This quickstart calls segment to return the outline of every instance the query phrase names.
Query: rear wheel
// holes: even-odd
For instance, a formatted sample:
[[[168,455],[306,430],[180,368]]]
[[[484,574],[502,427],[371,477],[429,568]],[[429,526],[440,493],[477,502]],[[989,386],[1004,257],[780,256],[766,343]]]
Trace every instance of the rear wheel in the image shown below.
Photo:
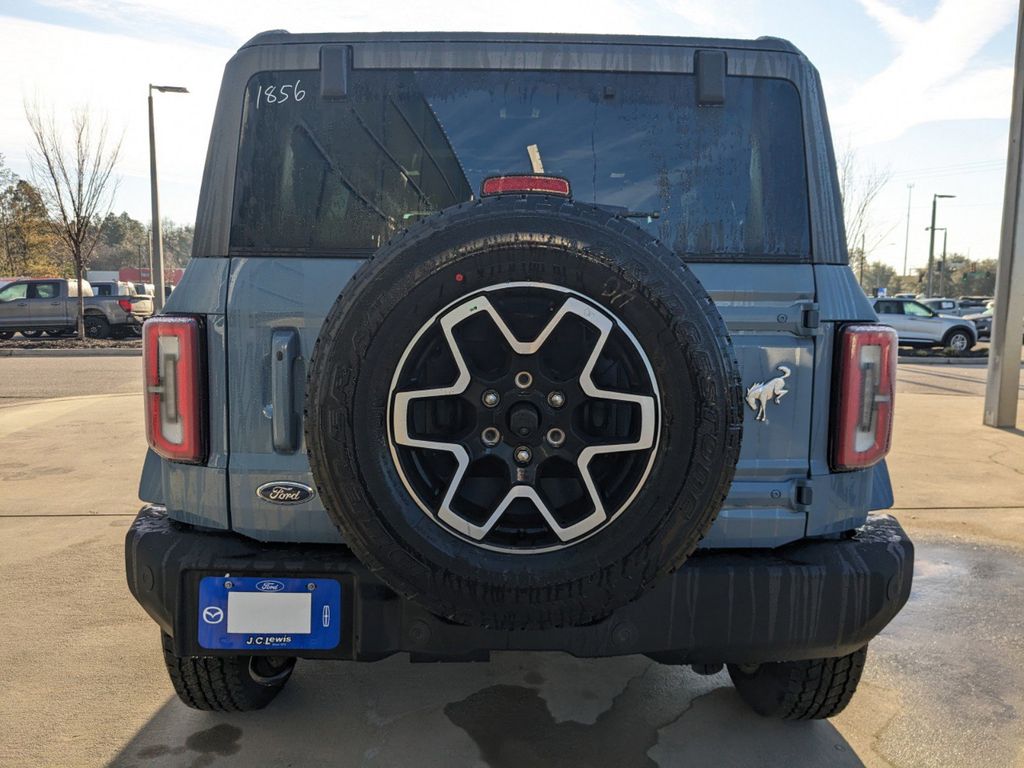
[[[8,340],[12,338],[14,334],[14,331],[6,330],[2,330],[0,333],[0,340]]]
[[[22,336],[26,338],[33,339],[41,338],[44,332],[45,331],[39,330],[23,330],[19,332],[21,332]]]
[[[296,662],[295,657],[251,656],[223,657],[179,657],[174,655],[172,640],[167,634],[161,633],[164,660],[171,681],[176,693],[183,703],[194,709],[207,711],[234,712],[262,709],[276,697],[290,677]]]
[[[85,332],[87,337],[95,339],[105,339],[109,337],[111,333],[111,328],[109,323],[104,317],[93,315],[85,316]]]
[[[863,671],[867,650],[867,646],[845,656],[799,661],[766,663],[752,666],[728,664],[728,670],[739,695],[755,711],[762,716],[792,720],[825,719],[838,714],[847,706],[856,690]]]

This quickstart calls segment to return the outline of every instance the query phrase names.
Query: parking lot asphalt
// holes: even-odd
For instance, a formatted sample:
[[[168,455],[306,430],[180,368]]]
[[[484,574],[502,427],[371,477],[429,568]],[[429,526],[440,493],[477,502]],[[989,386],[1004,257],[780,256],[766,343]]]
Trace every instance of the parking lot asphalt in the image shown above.
[[[781,723],[756,717],[739,701],[725,674],[706,677],[636,657],[596,661],[555,654],[495,653],[491,664],[410,664],[404,655],[373,664],[300,662],[291,683],[267,711],[244,715],[211,715],[186,709],[172,694],[160,659],[156,627],[128,595],[123,576],[123,535],[138,505],[135,490],[144,448],[138,358],[0,359],[0,577],[0,659],[0,766],[474,766],[505,768],[532,766],[1024,766],[1024,432],[981,428],[980,368],[901,366],[892,469],[898,516],[917,541],[915,588],[908,606],[872,644],[861,690],[845,713],[829,722]]]

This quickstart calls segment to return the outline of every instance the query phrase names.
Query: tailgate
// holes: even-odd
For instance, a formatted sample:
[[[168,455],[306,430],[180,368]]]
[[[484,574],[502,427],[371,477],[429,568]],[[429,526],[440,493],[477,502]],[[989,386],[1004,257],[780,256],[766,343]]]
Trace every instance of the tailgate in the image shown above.
[[[341,290],[362,263],[360,259],[232,258],[227,305],[228,430],[230,443],[229,482],[232,528],[262,540],[338,541],[338,534],[317,496],[291,504],[273,503],[256,494],[267,483],[292,482],[314,487],[306,455],[301,423],[306,367],[322,322]],[[781,365],[790,371],[784,380],[785,395],[767,402],[763,421],[755,410],[745,406],[744,441],[735,481],[725,507],[702,546],[772,546],[803,537],[807,517],[801,489],[808,477],[816,330],[807,326],[815,316],[813,268],[809,265],[696,264],[692,267],[717,304],[732,334],[745,389],[782,375]]]
[[[733,484],[726,503],[701,547],[744,547],[777,546],[804,536],[809,498],[805,488],[809,474],[812,415],[814,407],[814,372],[818,321],[813,266],[804,264],[721,264],[692,264],[692,268],[714,300],[729,329],[738,359],[746,401],[742,449]],[[785,394],[774,398],[780,384]],[[763,420],[759,418],[762,402],[764,406]]]

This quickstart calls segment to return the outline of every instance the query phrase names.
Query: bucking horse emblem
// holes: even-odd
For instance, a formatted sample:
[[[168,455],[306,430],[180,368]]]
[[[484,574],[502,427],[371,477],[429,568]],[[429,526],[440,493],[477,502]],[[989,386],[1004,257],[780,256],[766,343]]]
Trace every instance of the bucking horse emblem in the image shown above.
[[[785,384],[785,379],[789,377],[791,373],[790,367],[780,365],[776,368],[783,374],[764,382],[753,383],[746,391],[746,401],[750,408],[756,412],[755,420],[766,421],[766,407],[769,401],[773,401],[778,404],[783,396],[788,393]]]

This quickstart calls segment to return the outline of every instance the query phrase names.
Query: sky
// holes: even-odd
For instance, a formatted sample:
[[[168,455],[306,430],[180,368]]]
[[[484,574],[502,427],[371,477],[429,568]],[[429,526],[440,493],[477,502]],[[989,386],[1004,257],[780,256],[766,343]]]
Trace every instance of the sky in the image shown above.
[[[84,105],[107,118],[113,130],[124,135],[116,209],[148,222],[150,213],[146,96],[148,83],[186,86],[190,94],[157,94],[155,107],[162,216],[180,222],[193,222],[214,108],[223,66],[237,48],[259,31],[276,28],[296,32],[408,30],[462,30],[625,33],[754,38],[765,34],[788,39],[808,55],[821,74],[837,152],[854,151],[860,174],[885,173],[889,178],[872,209],[869,259],[885,261],[902,273],[908,232],[907,263],[910,270],[927,262],[932,194],[952,194],[957,198],[939,200],[937,227],[947,227],[948,249],[978,259],[997,257],[1006,161],[1017,8],[1013,0],[716,0],[571,0],[554,3],[529,0],[498,4],[447,0],[357,2],[249,0],[0,0],[0,71],[4,72],[4,94],[0,101],[0,154],[17,174],[29,178],[24,103],[36,101],[60,113]]]

